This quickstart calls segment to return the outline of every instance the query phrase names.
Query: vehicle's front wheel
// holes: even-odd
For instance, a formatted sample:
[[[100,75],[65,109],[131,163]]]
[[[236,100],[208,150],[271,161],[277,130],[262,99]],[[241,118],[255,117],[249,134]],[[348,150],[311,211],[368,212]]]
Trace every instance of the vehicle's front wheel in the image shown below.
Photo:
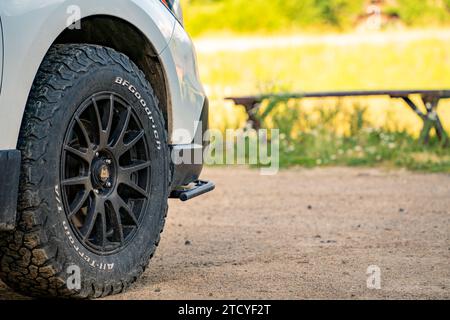
[[[68,296],[86,298],[99,297],[121,292],[141,275],[158,245],[166,214],[169,188],[169,158],[164,119],[152,88],[142,73],[126,56],[108,48],[91,45],[58,45],[51,48],[40,68],[28,101],[20,134],[19,149],[22,153],[22,163],[18,212],[19,220],[16,232],[0,235],[0,276],[5,283],[23,294],[35,296]]]

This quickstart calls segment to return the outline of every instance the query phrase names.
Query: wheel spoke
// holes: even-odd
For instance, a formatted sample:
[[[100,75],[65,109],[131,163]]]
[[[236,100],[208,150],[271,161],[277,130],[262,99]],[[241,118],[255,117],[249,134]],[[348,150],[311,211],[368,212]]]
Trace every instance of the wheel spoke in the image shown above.
[[[89,177],[87,176],[81,176],[79,177],[69,178],[62,181],[61,184],[64,186],[68,186],[83,185],[87,186],[87,185],[89,181]]]
[[[142,188],[135,183],[129,180],[130,181],[125,182],[121,182],[123,183],[123,185],[132,190],[135,194],[139,194],[140,196],[140,198],[144,198],[147,199],[148,197],[147,192]]]
[[[123,145],[121,152],[122,154],[126,152],[135,146],[137,142],[143,138],[145,133],[144,130],[142,130],[137,133],[137,134],[131,141]]]
[[[122,221],[120,213],[120,207],[117,202],[118,201],[113,201],[115,202],[111,202],[111,208],[113,212],[112,218],[113,218],[116,231],[119,235],[120,241],[122,244],[124,241],[124,237]]]
[[[111,134],[112,126],[114,111],[114,95],[111,95],[110,98],[109,110],[108,115],[108,119],[107,126],[105,132],[106,140],[106,144],[108,144]]]
[[[138,221],[137,218],[132,210],[128,204],[119,196],[116,199],[118,207],[124,209],[127,214],[133,221],[135,225],[138,225]]]
[[[113,146],[111,147],[116,150],[116,152],[120,153],[121,156],[121,151],[124,147],[124,141],[123,141],[128,128],[131,116],[131,107],[128,107],[126,111],[124,112],[125,116],[122,112],[120,124],[118,127],[116,134],[117,137]]]
[[[123,141],[124,137],[129,125],[129,123],[131,116],[131,107],[128,107],[126,113],[124,122],[122,128],[120,132],[119,139],[119,141]]]
[[[98,130],[98,144],[101,145],[102,145],[102,133],[103,129],[102,124],[102,120],[100,115],[100,111],[96,100],[94,99],[96,98],[92,98],[92,102],[94,109],[96,117],[97,124]]]
[[[69,218],[73,217],[76,213],[78,213],[80,209],[81,209],[88,198],[89,196],[89,192],[85,190],[84,190],[80,192],[74,201],[71,205],[70,208]]]
[[[106,214],[105,210],[102,214],[101,212],[101,226],[102,242],[102,246],[103,250],[106,246],[107,240],[107,225],[106,218]]]
[[[110,135],[111,126],[112,126],[113,115],[114,99],[113,95],[110,96],[110,101],[108,109],[108,118],[106,130],[103,126],[102,116],[101,116],[99,107],[94,98],[93,101],[92,99],[94,108],[97,121],[98,131],[98,143],[100,148],[103,148],[107,146]]]
[[[67,145],[65,147],[64,145],[64,150],[77,157],[89,163],[90,161],[88,152],[84,152],[80,150],[74,148]]]
[[[83,240],[86,242],[93,231],[95,225],[99,214],[104,214],[105,210],[104,209],[104,201],[103,201],[98,197],[94,197],[96,198],[92,199],[90,208],[89,208],[87,216],[85,221],[80,231],[83,237]]]
[[[151,166],[151,162],[149,161],[138,161],[133,164],[128,166],[122,167],[120,167],[120,173],[124,176],[129,178],[129,177],[132,173],[137,172],[141,170],[145,169]]]
[[[75,119],[82,133],[87,146],[89,146],[91,145],[91,141],[87,130],[83,122],[82,121],[79,117],[76,117]]]

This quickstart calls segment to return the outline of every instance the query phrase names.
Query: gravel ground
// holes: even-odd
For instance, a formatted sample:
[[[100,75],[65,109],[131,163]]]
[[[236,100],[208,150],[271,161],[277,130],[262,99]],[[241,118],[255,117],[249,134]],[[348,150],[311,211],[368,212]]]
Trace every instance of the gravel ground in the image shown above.
[[[374,169],[333,168],[308,170],[296,169],[283,171],[275,176],[260,176],[259,171],[242,168],[207,168],[203,176],[216,182],[218,188],[213,193],[186,203],[171,200],[169,215],[162,242],[149,268],[144,275],[127,293],[113,297],[113,299],[356,299],[450,299],[450,175],[438,174],[422,174]],[[367,289],[367,268],[373,264],[381,268],[381,290]],[[20,298],[0,283],[0,299]]]

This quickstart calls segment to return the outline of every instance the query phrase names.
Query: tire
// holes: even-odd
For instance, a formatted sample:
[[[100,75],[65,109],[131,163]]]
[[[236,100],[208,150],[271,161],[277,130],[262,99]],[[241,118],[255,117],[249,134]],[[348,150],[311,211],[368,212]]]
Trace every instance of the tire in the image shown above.
[[[159,102],[144,75],[128,57],[109,48],[92,45],[56,45],[50,49],[38,72],[29,97],[21,129],[18,147],[22,154],[22,161],[18,209],[18,225],[14,232],[0,235],[0,277],[10,287],[25,295],[39,297],[97,298],[122,292],[144,272],[159,243],[168,208],[167,203],[169,192],[169,157],[164,118],[159,108]]]

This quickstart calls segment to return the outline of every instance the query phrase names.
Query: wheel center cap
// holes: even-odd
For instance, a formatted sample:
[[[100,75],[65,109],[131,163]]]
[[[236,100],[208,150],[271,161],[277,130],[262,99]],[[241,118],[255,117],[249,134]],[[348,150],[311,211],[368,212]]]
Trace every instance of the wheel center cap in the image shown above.
[[[108,165],[104,164],[102,164],[99,169],[98,172],[98,178],[104,183],[110,179],[110,171]]]

